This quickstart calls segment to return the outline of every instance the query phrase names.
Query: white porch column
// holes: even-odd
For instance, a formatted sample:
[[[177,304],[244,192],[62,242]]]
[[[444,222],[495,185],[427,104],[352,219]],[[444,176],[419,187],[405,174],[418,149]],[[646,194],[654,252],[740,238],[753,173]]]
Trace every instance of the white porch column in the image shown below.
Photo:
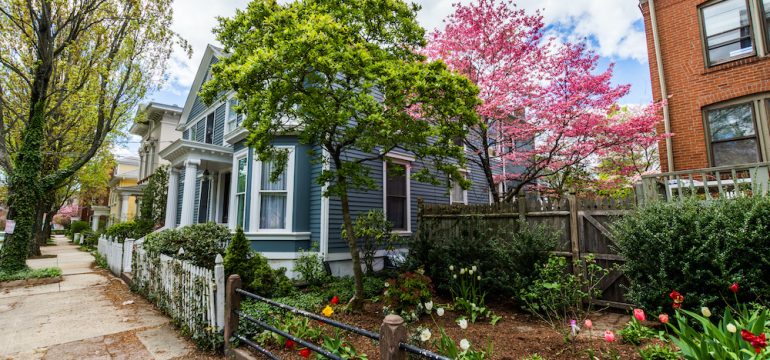
[[[92,230],[95,232],[99,231],[98,230],[99,221],[99,217],[93,210],[92,212],[91,220],[92,224]]]
[[[194,223],[194,204],[195,186],[197,175],[198,167],[200,164],[200,160],[187,160],[185,163],[185,173],[183,193],[180,227],[190,225]]]
[[[219,197],[219,174],[211,174],[211,180],[209,198],[209,213],[208,220],[219,224],[219,220],[217,216],[218,211]]]
[[[130,198],[129,200],[130,195],[126,194],[122,194],[120,198],[120,222],[126,222],[127,220],[128,210],[129,204]]]
[[[165,216],[165,222],[164,224],[165,228],[172,228],[176,227],[176,223],[178,194],[178,187],[179,173],[177,169],[170,167],[168,173],[168,185],[167,200]]]

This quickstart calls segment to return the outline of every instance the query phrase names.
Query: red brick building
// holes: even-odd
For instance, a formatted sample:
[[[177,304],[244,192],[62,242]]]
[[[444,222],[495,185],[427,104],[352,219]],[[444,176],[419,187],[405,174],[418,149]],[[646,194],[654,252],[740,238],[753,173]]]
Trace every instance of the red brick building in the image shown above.
[[[665,122],[658,130],[672,132],[674,136],[660,144],[662,172],[675,171],[770,161],[770,0],[640,0],[640,7],[644,16],[654,100],[668,99],[668,107],[664,112]]]

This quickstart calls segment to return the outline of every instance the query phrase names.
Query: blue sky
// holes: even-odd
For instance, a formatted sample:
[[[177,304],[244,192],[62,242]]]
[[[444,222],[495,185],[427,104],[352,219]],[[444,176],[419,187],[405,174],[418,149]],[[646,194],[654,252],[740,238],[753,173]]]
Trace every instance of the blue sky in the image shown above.
[[[601,66],[605,67],[610,63],[615,63],[614,83],[631,85],[631,92],[621,101],[625,104],[641,104],[651,101],[651,89],[647,58],[647,52],[641,13],[638,7],[638,0],[516,0],[516,5],[530,11],[542,10],[550,35],[573,41],[585,39],[601,57]],[[172,28],[189,42],[194,52],[192,58],[188,58],[179,48],[174,52],[168,70],[168,80],[159,91],[149,95],[145,100],[183,106],[189,91],[203,52],[208,43],[217,44],[210,30],[215,26],[217,16],[232,16],[237,8],[244,9],[249,0],[175,0],[174,5],[174,23]],[[442,20],[453,11],[452,6],[457,0],[412,0],[422,6],[418,20],[429,32],[441,26]],[[131,139],[126,145],[116,149],[117,153],[135,153],[137,139]],[[470,0],[459,0],[466,4]]]

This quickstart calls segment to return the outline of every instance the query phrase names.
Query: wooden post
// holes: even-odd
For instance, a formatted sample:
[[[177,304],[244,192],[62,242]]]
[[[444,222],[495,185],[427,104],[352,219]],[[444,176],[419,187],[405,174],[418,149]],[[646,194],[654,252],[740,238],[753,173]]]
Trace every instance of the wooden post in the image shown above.
[[[215,307],[216,321],[215,321],[218,331],[224,327],[224,316],[225,312],[224,308],[225,304],[225,293],[226,289],[225,284],[225,271],[221,254],[217,254],[215,259],[214,278],[216,286],[215,293]]]
[[[576,264],[580,259],[579,218],[579,208],[576,193],[572,189],[568,195],[568,197],[570,212],[570,237],[573,266],[573,272],[578,276],[581,272]]]
[[[385,317],[380,329],[380,340],[379,344],[380,352],[380,359],[385,360],[404,360],[407,358],[406,353],[399,348],[399,343],[403,342],[407,340],[407,333],[403,318],[394,314],[390,314]]]
[[[241,280],[240,276],[236,274],[228,277],[226,288],[227,290],[225,304],[224,340],[224,350],[226,355],[230,348],[230,339],[238,329],[238,316],[233,312],[240,309],[240,295],[235,291],[241,287]]]
[[[517,201],[519,217],[521,221],[526,221],[526,214],[527,210],[526,201],[526,197],[524,193],[519,193],[517,196]]]

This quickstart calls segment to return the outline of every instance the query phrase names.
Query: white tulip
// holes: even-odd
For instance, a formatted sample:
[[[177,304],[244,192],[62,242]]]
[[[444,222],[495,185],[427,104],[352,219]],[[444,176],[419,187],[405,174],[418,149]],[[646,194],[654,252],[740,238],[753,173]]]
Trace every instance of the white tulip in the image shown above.
[[[707,307],[702,307],[701,310],[701,312],[703,316],[708,318],[709,317],[712,315],[710,309]]]
[[[455,275],[457,274],[453,275],[453,279],[457,279],[457,275]]]
[[[385,288],[389,287],[389,283],[387,282],[385,282],[384,285],[384,287],[387,287]]]
[[[726,326],[727,331],[731,333],[736,333],[737,331],[737,329],[735,325],[731,323]]]
[[[437,308],[437,312],[436,310],[437,315],[441,317],[442,316],[444,315],[444,310],[445,312],[444,308]]]
[[[433,302],[431,301],[429,301],[424,304],[425,309],[429,312],[431,311],[433,307]]]
[[[481,280],[481,276],[477,276],[477,280],[480,281]]]
[[[470,347],[470,344],[468,340],[466,339],[462,339],[460,342],[460,347],[463,351],[467,351]]]
[[[473,265],[471,269],[473,270],[471,271],[476,271],[477,269],[478,268],[474,265],[474,267]]]
[[[460,270],[460,274],[465,274],[466,270],[465,268],[461,268]]]
[[[449,266],[450,271],[454,271],[454,266],[452,265]]]
[[[469,275],[473,275],[474,271],[475,270],[469,270]]]
[[[466,330],[468,326],[468,322],[465,318],[461,319],[457,322],[461,329]]]
[[[420,334],[420,339],[423,343],[424,342],[428,341],[431,337],[432,334],[431,333],[429,329],[424,329]]]

